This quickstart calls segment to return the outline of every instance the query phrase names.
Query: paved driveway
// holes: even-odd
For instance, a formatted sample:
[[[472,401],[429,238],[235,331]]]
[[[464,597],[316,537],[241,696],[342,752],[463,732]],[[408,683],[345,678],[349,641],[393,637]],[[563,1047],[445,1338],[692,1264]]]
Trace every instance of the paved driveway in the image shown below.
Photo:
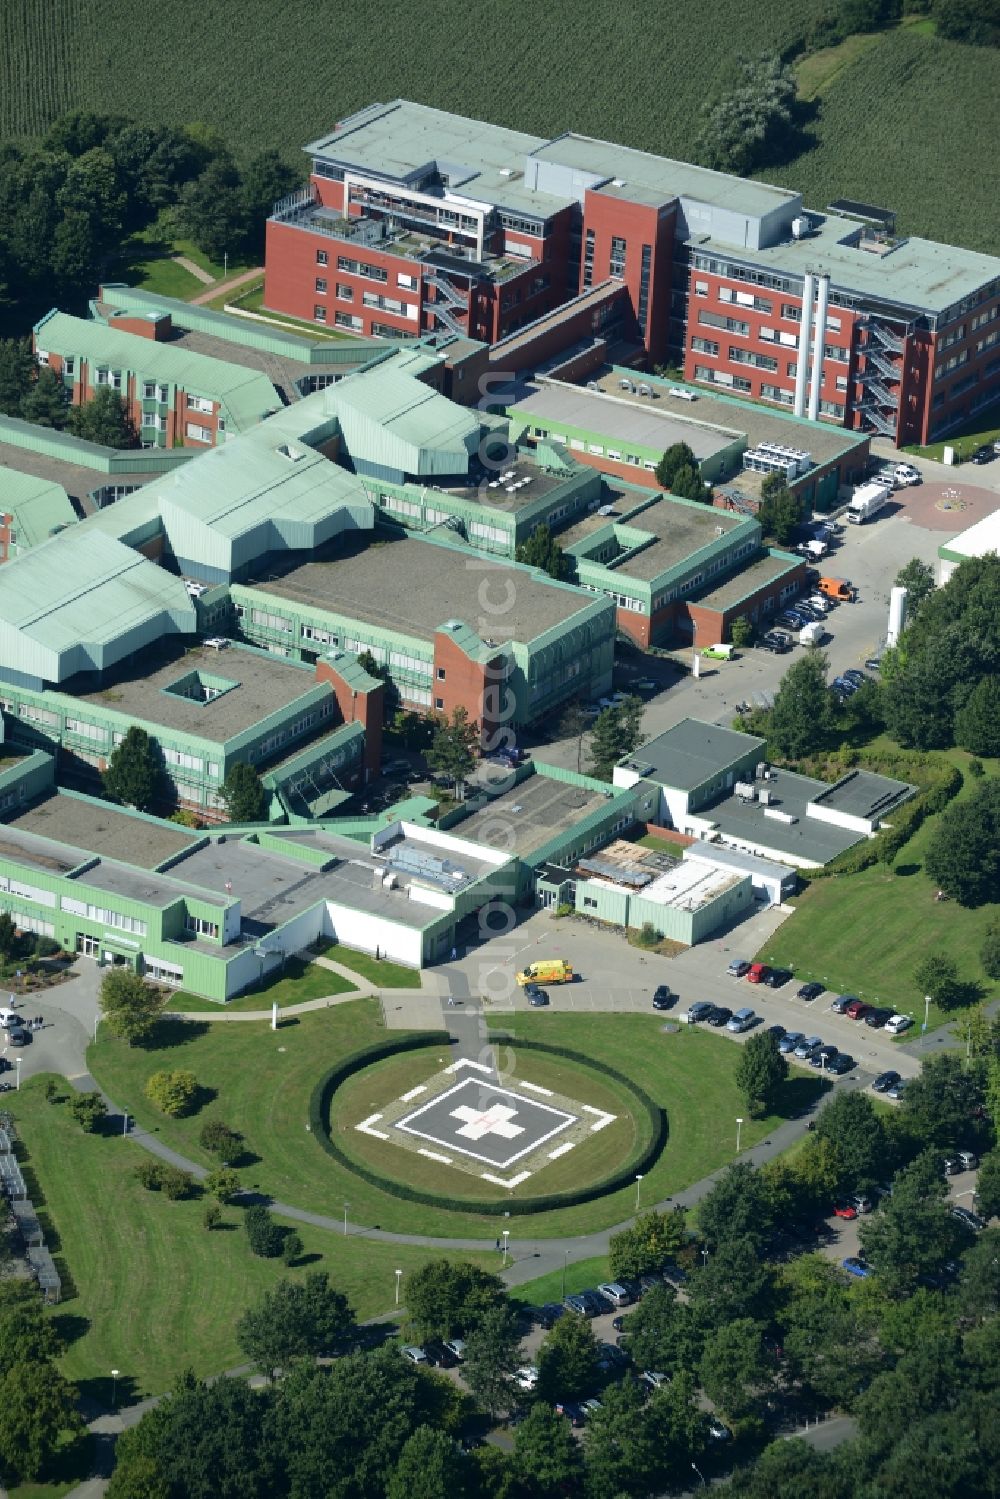
[[[2,1054],[12,1065],[12,1071],[4,1074],[4,1081],[15,1082],[17,1074],[16,1062],[19,1057],[21,1078],[51,1071],[71,1080],[86,1073],[86,1048],[93,1035],[98,1009],[98,990],[101,972],[92,960],[80,956],[74,965],[72,978],[37,995],[18,998],[16,1007],[25,1018],[40,1015],[43,1019],[43,1028],[33,1033],[31,1044],[21,1048],[13,1048],[6,1044],[2,1045]],[[6,1033],[0,1031],[0,1039],[5,1040]]]

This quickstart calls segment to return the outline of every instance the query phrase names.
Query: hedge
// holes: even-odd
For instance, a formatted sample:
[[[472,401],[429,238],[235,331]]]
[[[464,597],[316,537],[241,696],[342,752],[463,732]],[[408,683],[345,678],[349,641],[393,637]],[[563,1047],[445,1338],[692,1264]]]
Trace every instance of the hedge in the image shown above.
[[[331,1136],[329,1128],[330,1107],[337,1089],[353,1075],[386,1058],[425,1047],[451,1046],[451,1039],[446,1032],[431,1032],[380,1043],[351,1054],[323,1075],[313,1089],[309,1109],[311,1132],[322,1148],[347,1170],[380,1190],[407,1201],[439,1209],[492,1216],[521,1216],[579,1205],[633,1185],[636,1174],[645,1174],[660,1156],[669,1134],[666,1113],[632,1080],[606,1064],[560,1046],[538,1041],[516,1040],[518,1047],[560,1057],[604,1075],[627,1090],[640,1104],[649,1127],[650,1139],[637,1155],[611,1173],[577,1189],[533,1197],[530,1201],[510,1197],[491,1200],[461,1199],[418,1189],[383,1176],[350,1158]]]

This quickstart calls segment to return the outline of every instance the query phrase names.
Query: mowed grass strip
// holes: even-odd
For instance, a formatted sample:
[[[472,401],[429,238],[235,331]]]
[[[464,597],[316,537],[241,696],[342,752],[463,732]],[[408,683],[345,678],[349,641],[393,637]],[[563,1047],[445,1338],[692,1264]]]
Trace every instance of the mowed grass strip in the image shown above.
[[[331,1066],[357,1050],[387,1039],[376,1000],[359,1000],[301,1015],[272,1031],[267,1021],[231,1025],[163,1021],[156,1048],[129,1048],[104,1032],[88,1050],[89,1069],[112,1098],[165,1141],[196,1162],[214,1164],[197,1143],[203,1118],[215,1114],[244,1135],[251,1162],[240,1170],[246,1184],[293,1205],[338,1217],[348,1201],[351,1222],[406,1233],[495,1239],[497,1218],[410,1204],[366,1183],[327,1154],[308,1134],[308,1110],[313,1085]],[[732,1160],[735,1148],[735,1118],[746,1111],[734,1079],[740,1049],[728,1039],[692,1028],[666,1034],[658,1017],[642,1015],[528,1015],[518,1016],[504,1036],[523,1036],[552,1042],[611,1065],[649,1093],[668,1113],[669,1135],[666,1147],[642,1185],[644,1202],[661,1201]],[[587,1205],[530,1215],[523,1230],[541,1238],[584,1232],[626,1220],[634,1212],[634,1190],[624,1189]],[[152,1073],[166,1067],[188,1067],[215,1097],[194,1116],[173,1120],[159,1114],[144,1098],[144,1084]],[[798,1110],[818,1081],[803,1078],[788,1086],[787,1110]],[[752,1145],[774,1127],[775,1117],[744,1124],[743,1146]],[[431,1048],[426,1054],[434,1068],[447,1053]]]
[[[988,927],[999,919],[997,904],[967,910],[954,901],[935,901],[936,885],[924,869],[924,860],[940,816],[929,817],[898,854],[890,869],[880,863],[856,873],[814,880],[800,898],[794,915],[781,925],[757,956],[761,960],[793,969],[797,981],[816,980],[835,992],[850,992],[870,1003],[890,1005],[923,1021],[924,998],[915,985],[913,973],[921,959],[944,952],[954,956],[961,980],[979,985],[983,996],[994,997],[998,988],[983,970],[979,954]],[[953,750],[946,756],[959,766],[965,777],[959,798],[973,794],[980,782],[968,772],[969,755]],[[955,1016],[931,1005],[929,1022],[932,1029]],[[987,774],[996,775],[1000,760],[984,761]]]
[[[166,1008],[175,1013],[269,1010],[275,1002],[280,1009],[313,1000],[355,992],[356,987],[348,978],[320,965],[293,956],[286,959],[282,973],[255,990],[225,1004],[183,991],[171,993]]]
[[[388,1177],[424,1191],[445,1194],[457,1201],[506,1199],[507,1191],[481,1178],[484,1171],[508,1177],[532,1166],[529,1158],[505,1171],[461,1156],[450,1151],[447,1144],[413,1139],[409,1148],[392,1140],[383,1141],[359,1132],[355,1126],[432,1076],[435,1071],[426,1052],[390,1058],[348,1079],[335,1095],[333,1132],[340,1148],[352,1159]],[[520,1198],[573,1190],[610,1174],[650,1139],[650,1127],[645,1116],[635,1117],[636,1102],[627,1089],[588,1068],[526,1050],[515,1074],[502,1080],[516,1092],[520,1077],[571,1100],[615,1115],[615,1122],[591,1133],[555,1161],[546,1161],[516,1190]],[[417,1146],[452,1155],[456,1165],[447,1169],[417,1153]],[[416,1109],[433,1100],[433,1093],[415,1098],[409,1108]],[[554,1137],[543,1149],[555,1149],[569,1134]],[[555,1098],[535,1101],[559,1107]]]
[[[368,954],[334,942],[323,943],[322,954],[354,972],[379,988],[417,989],[421,988],[421,975],[419,971],[385,959],[377,959]]]
[[[9,1100],[26,1153],[25,1166],[66,1286],[62,1304],[53,1311],[70,1341],[62,1366],[70,1378],[95,1385],[92,1392],[109,1401],[109,1370],[121,1369],[118,1394],[123,1400],[164,1390],[188,1366],[203,1376],[241,1364],[234,1326],[241,1312],[284,1275],[298,1280],[311,1269],[325,1269],[361,1318],[388,1312],[394,1305],[396,1267],[409,1273],[434,1252],[334,1233],[297,1223],[291,1224],[304,1240],[304,1264],[292,1269],[251,1255],[242,1225],[243,1210],[235,1206],[222,1209],[225,1229],[208,1232],[203,1225],[205,1198],[174,1202],[140,1187],[133,1171],[148,1154],[120,1134],[84,1135],[63,1104],[46,1103],[38,1077]]]

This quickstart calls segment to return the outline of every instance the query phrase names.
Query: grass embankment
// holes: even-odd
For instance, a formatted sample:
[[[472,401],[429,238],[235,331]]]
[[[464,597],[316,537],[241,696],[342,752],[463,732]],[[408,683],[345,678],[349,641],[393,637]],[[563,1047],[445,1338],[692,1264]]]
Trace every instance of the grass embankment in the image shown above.
[[[418,990],[421,986],[421,971],[384,959],[378,959],[368,954],[325,939],[320,943],[315,944],[311,950],[349,969],[379,988],[410,989]]]
[[[1000,439],[1000,401],[978,413],[951,436],[924,446],[911,446],[902,450],[919,458],[942,462],[945,447],[953,448],[960,463],[971,458],[976,449]],[[975,466],[971,466],[955,477],[974,483],[979,483],[979,469]]]
[[[288,1203],[336,1216],[349,1200],[351,1221],[409,1233],[494,1239],[498,1219],[410,1204],[367,1184],[326,1154],[306,1133],[310,1097],[315,1081],[341,1058],[386,1038],[376,1000],[359,1000],[298,1016],[272,1032],[267,1021],[230,1025],[164,1021],[151,1048],[129,1048],[103,1032],[87,1052],[89,1069],[114,1100],[189,1159],[212,1164],[197,1142],[203,1116],[211,1112],[242,1133],[254,1163],[241,1173],[247,1184]],[[560,1044],[616,1068],[666,1109],[670,1131],[667,1146],[643,1183],[644,1200],[653,1204],[723,1165],[734,1154],[733,1119],[744,1111],[734,1078],[740,1050],[723,1039],[692,1028],[668,1035],[653,1015],[519,1015],[501,1036],[521,1036]],[[634,1190],[622,1190],[597,1202],[520,1219],[522,1235],[549,1236],[583,1232],[626,1220],[634,1210]],[[190,1068],[215,1101],[193,1118],[172,1120],[158,1114],[144,1098],[144,1085],[150,1074],[166,1066]],[[802,1078],[790,1082],[784,1112],[798,1112],[816,1081]],[[752,1145],[776,1125],[773,1116],[744,1127],[744,1145]],[[440,1059],[433,1048],[427,1055],[429,1073],[437,1069]],[[440,1185],[447,1191],[447,1171],[443,1168]]]
[[[176,991],[169,998],[167,1009],[175,1013],[269,1010],[275,1002],[280,1009],[310,1001],[354,992],[356,988],[347,978],[323,966],[291,956],[285,962],[283,972],[260,987],[225,1005],[184,991]]]
[[[38,1077],[9,1099],[25,1154],[24,1168],[64,1282],[63,1302],[53,1313],[69,1345],[63,1361],[64,1372],[102,1402],[111,1403],[110,1369],[119,1368],[118,1397],[121,1402],[164,1390],[188,1365],[204,1376],[242,1363],[233,1328],[240,1313],[283,1275],[301,1279],[310,1269],[325,1269],[362,1319],[393,1308],[396,1267],[409,1273],[433,1253],[294,1224],[305,1245],[301,1264],[289,1271],[280,1261],[262,1260],[249,1253],[240,1207],[223,1208],[224,1229],[207,1232],[202,1223],[205,1199],[172,1202],[139,1186],[133,1171],[147,1153],[117,1132],[85,1136],[63,1105],[46,1103]],[[325,1203],[330,1212],[342,1211],[342,1199]]]
[[[978,987],[983,996],[996,994],[996,987],[983,970],[978,954],[988,927],[998,919],[996,904],[968,910],[953,901],[935,902],[936,884],[924,870],[924,859],[941,814],[929,816],[898,854],[891,868],[878,863],[857,873],[830,876],[813,881],[799,899],[795,914],[780,927],[756,956],[761,960],[793,969],[797,981],[816,980],[832,991],[853,993],[868,1002],[890,1005],[923,1021],[924,997],[916,989],[912,973],[921,959],[944,951],[955,957],[961,980]],[[959,797],[971,795],[979,783],[968,771],[969,755],[955,749],[946,756],[961,768],[965,779]],[[929,1025],[932,1029],[955,1016],[931,1005]],[[996,775],[1000,761],[984,762],[988,774]]]

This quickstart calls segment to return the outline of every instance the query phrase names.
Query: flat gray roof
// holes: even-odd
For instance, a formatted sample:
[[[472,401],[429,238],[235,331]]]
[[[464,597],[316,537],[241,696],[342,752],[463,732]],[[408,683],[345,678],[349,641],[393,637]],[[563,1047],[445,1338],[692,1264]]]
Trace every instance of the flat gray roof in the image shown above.
[[[885,815],[914,792],[915,788],[910,784],[861,769],[856,769],[849,772],[832,786],[827,785],[822,793],[813,799],[827,809],[870,820]]]
[[[645,778],[674,789],[691,791],[726,770],[749,752],[758,752],[763,760],[765,739],[691,718],[686,718],[636,751],[626,763],[634,767],[649,766],[649,771],[643,771]]]
[[[568,586],[540,580],[525,568],[455,547],[411,538],[398,538],[325,560],[304,563],[279,579],[252,583],[261,592],[370,623],[382,629],[433,641],[436,630],[447,621],[458,618],[478,634],[488,635],[497,629],[497,618],[484,613],[480,591],[486,576],[494,578],[493,597],[509,581],[515,602],[502,621],[513,637],[527,643],[593,605],[593,599]]]
[[[488,800],[481,808],[451,829],[457,836],[499,850],[526,857],[559,834],[570,830],[584,818],[607,803],[607,796],[536,773],[509,790],[489,790],[505,786],[507,778],[498,769],[494,777],[485,769],[478,782]]]
[[[138,487],[155,479],[156,474],[129,474],[113,476],[88,467],[63,460],[11,444],[0,442],[0,467],[31,475],[60,485],[72,499],[82,502],[85,496],[99,488],[115,484],[134,484]]]
[[[221,651],[199,644],[186,651],[183,645],[153,654],[145,652],[109,673],[100,689],[76,693],[69,683],[64,695],[101,708],[111,708],[134,719],[196,736],[222,745],[318,686],[313,671],[265,652],[232,645]],[[206,704],[165,690],[195,672],[237,684]]]
[[[652,402],[649,398],[631,397],[617,387],[617,379],[610,384],[603,382],[601,391],[593,391],[579,386],[542,383],[508,408],[511,415],[537,417],[545,425],[560,424],[629,445],[652,450],[661,455],[674,443],[686,441],[700,462],[742,440],[742,432],[730,422],[729,431],[700,421],[685,420],[674,410],[664,409],[664,397]],[[644,377],[638,374],[634,380],[641,381]]]
[[[766,552],[734,574],[703,592],[692,597],[692,602],[722,611],[748,597],[766,584],[805,565],[802,559],[775,551]]]
[[[503,483],[492,471],[478,484],[427,486],[428,495],[438,491],[450,496],[475,502],[506,513],[515,514],[573,478],[576,471],[568,468],[563,472],[546,471],[531,457],[519,452],[504,465],[502,472],[513,476]],[[589,476],[591,471],[583,468],[583,473]],[[516,483],[523,486],[510,491]]]
[[[612,565],[593,559],[594,565],[608,567],[615,576],[651,581],[669,571],[724,534],[743,527],[749,530],[747,517],[663,494],[656,502],[637,512],[618,511],[612,516],[598,517],[603,526],[620,525],[651,533],[656,539],[635,554]],[[560,537],[561,544],[567,546],[589,534],[585,531],[583,537],[567,535]],[[592,559],[581,557],[580,561],[583,566]]]
[[[600,389],[649,409],[649,400],[619,390],[619,378],[642,379],[660,391],[664,400],[671,400],[665,393],[671,387],[687,390],[695,396],[694,402],[671,401],[671,405],[680,408],[670,414],[680,430],[676,440],[686,441],[693,447],[691,432],[702,426],[739,432],[745,435],[750,449],[765,441],[810,452],[816,466],[827,463],[869,440],[871,435],[820,422],[811,422],[780,410],[717,394],[700,385],[661,380],[649,375],[636,376],[634,371],[616,367],[595,377]]]
[[[0,827],[0,855],[5,854],[4,844],[24,841],[24,854],[33,854],[29,861],[41,868],[51,867],[54,873],[64,873],[95,854],[149,870],[197,841],[197,835],[178,826],[143,819],[113,806],[57,791],[14,816]],[[49,849],[37,847],[30,835],[52,840]],[[7,857],[23,857],[12,849]]]
[[[324,367],[245,346],[199,331],[184,329],[176,329],[170,342],[193,352],[264,373],[291,400],[297,399],[299,394],[294,382],[305,375],[323,373]],[[346,372],[347,367],[337,366],[338,373]],[[359,355],[359,364],[365,362]]]
[[[783,770],[776,770],[766,784],[770,795],[770,807],[797,818],[792,824],[765,815],[765,808],[758,802],[743,802],[731,793],[697,815],[714,824],[723,835],[761,845],[809,862],[825,864],[861,840],[863,834],[808,816],[805,809],[820,793],[829,789],[828,783]]]
[[[711,844],[702,840],[684,851],[688,856],[780,881],[788,880],[794,872],[788,866],[752,853],[719,844]]]
[[[86,871],[79,877],[81,882],[134,901],[162,909],[185,897],[195,898],[222,911],[232,898],[193,888],[188,883],[169,876],[148,873],[133,866],[111,860],[101,860],[95,867]],[[217,956],[219,950],[215,944],[209,944],[207,950]]]

